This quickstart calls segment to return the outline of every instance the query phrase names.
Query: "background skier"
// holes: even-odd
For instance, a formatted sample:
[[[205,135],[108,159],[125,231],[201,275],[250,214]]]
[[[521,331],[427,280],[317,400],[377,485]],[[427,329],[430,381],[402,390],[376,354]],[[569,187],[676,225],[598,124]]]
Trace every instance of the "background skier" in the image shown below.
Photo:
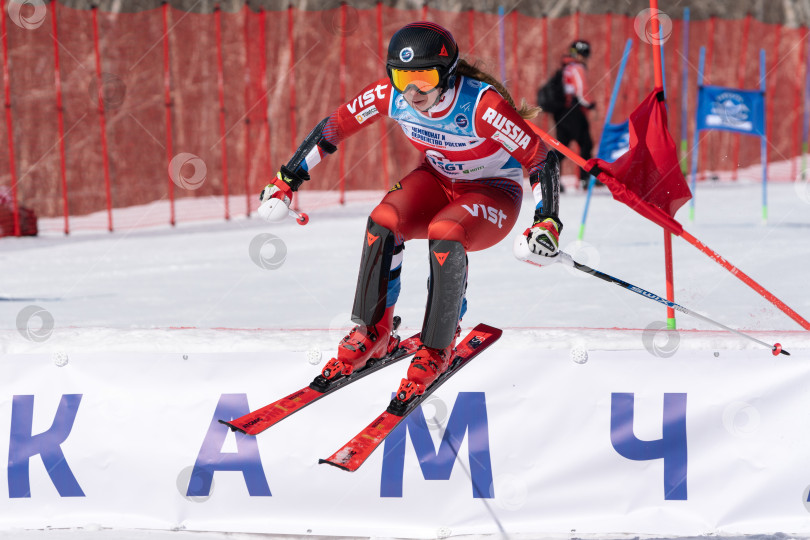
[[[582,157],[586,160],[592,158],[593,143],[586,111],[595,108],[595,103],[586,98],[587,72],[587,60],[590,55],[590,44],[583,40],[577,40],[572,43],[567,54],[562,58],[562,80],[565,102],[562,108],[553,113],[557,138],[562,145],[568,146],[572,140],[577,142]],[[587,189],[589,179],[589,175],[585,170],[580,168],[579,173],[580,182],[583,189]]]

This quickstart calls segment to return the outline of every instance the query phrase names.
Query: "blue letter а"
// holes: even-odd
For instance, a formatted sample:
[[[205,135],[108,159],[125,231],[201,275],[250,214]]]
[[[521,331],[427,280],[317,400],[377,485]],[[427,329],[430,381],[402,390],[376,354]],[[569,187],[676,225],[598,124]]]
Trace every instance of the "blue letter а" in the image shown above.
[[[380,495],[384,497],[402,497],[403,487],[405,447],[406,432],[410,434],[423,476],[427,480],[449,480],[462,441],[466,432],[469,432],[468,448],[471,480],[474,498],[490,498],[495,496],[492,490],[492,470],[489,444],[487,414],[484,392],[460,392],[454,405],[438,450],[436,451],[421,407],[417,407],[385,440]]]
[[[687,444],[686,421],[686,393],[664,393],[663,427],[661,439],[650,441],[641,441],[635,436],[633,428],[634,416],[634,393],[613,393],[611,404],[611,442],[615,450],[625,458],[640,461],[658,459],[664,459],[664,486],[665,500],[687,500]]]
[[[60,446],[70,434],[82,396],[81,394],[62,395],[52,426],[48,430],[37,435],[32,435],[34,395],[13,395],[8,465],[8,486],[10,498],[30,498],[29,459],[39,453],[52,482],[61,497],[81,497],[85,495],[66,461]]]
[[[237,449],[236,453],[223,453],[221,450],[230,430],[227,426],[219,423],[218,419],[228,420],[242,416],[250,412],[246,394],[223,394],[218,403],[193,469],[186,496],[209,496],[215,471],[241,471],[243,475],[250,496],[272,496],[267,483],[261,462],[256,438],[238,432],[235,433]]]

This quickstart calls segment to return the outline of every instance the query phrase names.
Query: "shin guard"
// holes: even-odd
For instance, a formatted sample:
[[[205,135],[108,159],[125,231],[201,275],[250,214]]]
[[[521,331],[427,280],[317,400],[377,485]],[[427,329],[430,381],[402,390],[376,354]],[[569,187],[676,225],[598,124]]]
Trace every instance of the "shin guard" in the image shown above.
[[[352,315],[352,321],[358,324],[363,324],[368,326],[376,324],[381,320],[386,309],[388,285],[390,277],[391,265],[395,247],[395,237],[393,232],[386,228],[379,225],[369,217],[366,234],[366,239],[364,243]]]
[[[439,349],[447,347],[452,343],[459,321],[466,288],[467,272],[467,259],[465,250],[460,242],[447,240],[429,240],[430,267],[431,271],[426,312],[421,335],[422,341],[427,347]]]

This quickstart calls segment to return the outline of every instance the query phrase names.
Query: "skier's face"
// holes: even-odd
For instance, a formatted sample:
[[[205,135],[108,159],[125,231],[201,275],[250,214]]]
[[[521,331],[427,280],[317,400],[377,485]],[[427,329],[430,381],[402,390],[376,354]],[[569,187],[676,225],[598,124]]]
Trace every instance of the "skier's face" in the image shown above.
[[[414,87],[409,87],[403,94],[404,98],[410,106],[419,111],[425,112],[438,102],[440,91],[437,87],[426,93],[419,92]]]

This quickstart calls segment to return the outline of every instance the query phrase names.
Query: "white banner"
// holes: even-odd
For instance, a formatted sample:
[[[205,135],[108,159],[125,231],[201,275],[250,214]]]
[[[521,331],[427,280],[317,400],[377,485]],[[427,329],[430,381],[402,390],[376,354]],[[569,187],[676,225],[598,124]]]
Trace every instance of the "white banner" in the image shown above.
[[[667,358],[640,351],[591,351],[585,363],[573,362],[568,350],[510,349],[495,345],[446,383],[387,440],[355,474],[318,464],[383,411],[406,369],[405,362],[387,368],[325,398],[254,438],[232,433],[216,419],[244,414],[306,385],[322,366],[311,366],[303,352],[188,354],[87,353],[62,356],[23,354],[0,356],[0,451],[10,458],[0,474],[0,525],[1,529],[89,526],[295,534],[430,538],[466,534],[551,534],[626,533],[664,535],[810,533],[810,430],[810,350],[791,350],[792,356],[773,357],[764,349],[745,351],[680,351]]]

